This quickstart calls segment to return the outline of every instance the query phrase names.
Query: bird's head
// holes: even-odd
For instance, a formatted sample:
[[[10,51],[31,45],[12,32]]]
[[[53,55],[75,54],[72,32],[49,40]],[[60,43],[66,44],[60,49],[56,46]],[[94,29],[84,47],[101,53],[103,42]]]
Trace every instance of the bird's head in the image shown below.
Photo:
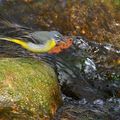
[[[65,38],[62,34],[57,31],[51,31],[50,33],[52,40],[53,38],[56,43],[56,46],[52,48],[54,49],[51,49],[48,53],[52,54],[56,54],[61,52],[65,49],[68,49],[73,43],[73,42],[72,38]]]
[[[51,38],[55,40],[56,42],[56,44],[60,42],[61,41],[63,41],[63,35],[57,31],[50,31],[49,33]]]

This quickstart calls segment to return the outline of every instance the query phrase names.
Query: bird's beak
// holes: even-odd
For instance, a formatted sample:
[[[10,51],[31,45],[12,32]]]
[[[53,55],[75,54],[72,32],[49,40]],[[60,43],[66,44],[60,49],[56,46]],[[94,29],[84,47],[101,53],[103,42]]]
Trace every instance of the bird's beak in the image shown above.
[[[72,38],[68,37],[69,36],[65,36],[61,38],[62,39],[58,41],[56,45],[57,46],[62,46],[63,49],[69,48],[73,43],[73,42]]]
[[[62,41],[64,41],[64,37],[63,36],[59,39]]]
[[[65,36],[63,36],[62,38],[61,36],[60,42],[65,43],[67,42],[65,41],[69,38]]]

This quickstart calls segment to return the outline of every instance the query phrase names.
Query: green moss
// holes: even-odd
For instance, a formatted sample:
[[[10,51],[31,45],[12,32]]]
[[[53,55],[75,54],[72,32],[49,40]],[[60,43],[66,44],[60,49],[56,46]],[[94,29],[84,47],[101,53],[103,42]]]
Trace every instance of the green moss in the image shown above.
[[[33,117],[33,118],[38,117],[44,118],[45,116],[48,117],[52,117],[58,107],[61,103],[61,97],[59,87],[57,81],[56,76],[53,69],[43,62],[32,59],[18,58],[4,58],[0,60],[0,87],[1,85],[0,94],[0,104],[2,104],[2,107],[3,111],[6,107],[10,107],[11,108],[8,113],[11,115],[12,111],[18,112],[17,113],[17,117],[22,115],[24,114],[25,115],[24,117],[28,118],[28,113],[32,113],[29,115]],[[1,102],[1,97],[4,97],[4,100],[2,101]],[[15,112],[13,116],[16,116]],[[5,104],[2,103],[4,102]],[[13,107],[16,106],[15,108]]]

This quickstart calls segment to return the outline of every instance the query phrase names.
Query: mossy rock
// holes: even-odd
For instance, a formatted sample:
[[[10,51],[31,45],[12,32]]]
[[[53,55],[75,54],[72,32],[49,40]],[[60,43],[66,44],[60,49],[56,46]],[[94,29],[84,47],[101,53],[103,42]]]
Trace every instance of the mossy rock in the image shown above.
[[[0,119],[9,120],[50,120],[54,115],[57,109],[61,104],[61,95],[57,80],[57,78],[53,69],[47,64],[41,61],[36,60],[28,58],[0,58]]]

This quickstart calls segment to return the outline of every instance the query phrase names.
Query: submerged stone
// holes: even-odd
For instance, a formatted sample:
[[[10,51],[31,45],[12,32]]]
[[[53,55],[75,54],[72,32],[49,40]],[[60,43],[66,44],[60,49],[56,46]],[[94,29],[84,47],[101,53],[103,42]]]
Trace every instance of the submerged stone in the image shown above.
[[[27,58],[1,58],[0,61],[0,119],[6,119],[4,120],[12,119],[23,120],[21,119],[28,120],[32,120],[37,119],[44,120],[48,120],[52,118],[56,112],[57,108],[61,105],[61,97],[60,90],[58,85],[57,78],[55,74],[53,69],[47,64],[41,61],[36,60]]]

